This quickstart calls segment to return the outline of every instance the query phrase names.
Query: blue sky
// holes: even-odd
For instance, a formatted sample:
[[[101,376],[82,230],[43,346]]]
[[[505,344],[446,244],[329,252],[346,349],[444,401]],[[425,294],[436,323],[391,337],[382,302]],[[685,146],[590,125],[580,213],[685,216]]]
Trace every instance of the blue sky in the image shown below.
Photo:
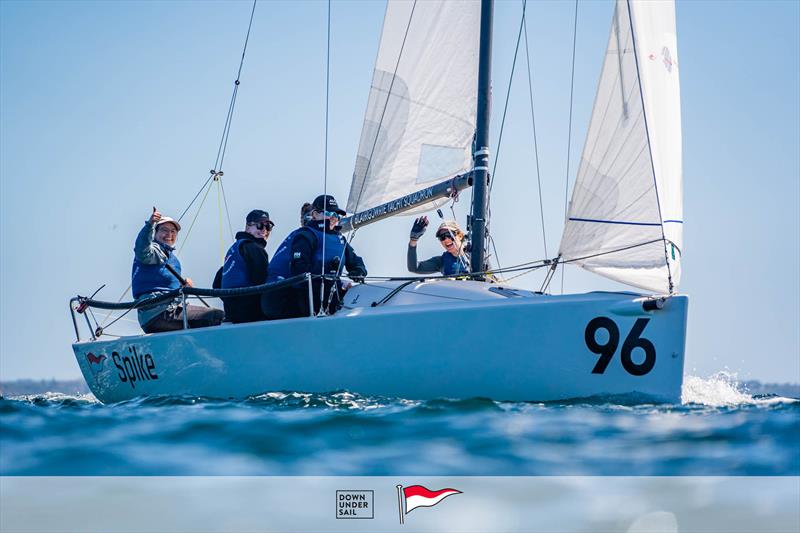
[[[100,298],[116,301],[128,284],[134,236],[154,205],[175,217],[202,186],[214,161],[252,4],[245,2],[20,2],[4,0],[0,10],[0,379],[77,377],[79,372],[70,348],[73,336],[66,303],[71,296],[90,293],[105,282]],[[686,371],[703,377],[722,369],[765,381],[800,382],[800,2],[690,1],[677,4],[678,51],[681,68],[685,191],[685,238],[683,292],[691,296]],[[251,208],[267,209],[278,224],[268,247],[269,253],[297,223],[297,207],[322,191],[324,160],[326,2],[261,2],[257,7],[224,168],[224,184],[235,231]],[[528,10],[547,241],[552,256],[562,228],[568,122],[573,2],[530,2]],[[384,2],[339,2],[332,5],[329,161],[328,190],[346,202],[384,10]],[[493,231],[502,265],[543,258],[524,62],[517,65],[493,196]],[[573,180],[591,108],[613,8],[611,1],[579,2],[571,174]],[[217,192],[212,190],[180,255],[186,272],[200,285],[208,286],[230,239],[226,221],[221,239]],[[405,246],[410,219],[401,217],[362,229],[353,243],[374,275],[405,275]],[[496,4],[493,139],[495,150],[522,2],[508,2]],[[566,272],[566,292],[623,287],[575,268]],[[519,287],[539,287],[539,273],[514,280]],[[436,253],[438,245],[432,238],[422,244],[422,253]],[[121,320],[117,332],[133,332],[136,325]]]

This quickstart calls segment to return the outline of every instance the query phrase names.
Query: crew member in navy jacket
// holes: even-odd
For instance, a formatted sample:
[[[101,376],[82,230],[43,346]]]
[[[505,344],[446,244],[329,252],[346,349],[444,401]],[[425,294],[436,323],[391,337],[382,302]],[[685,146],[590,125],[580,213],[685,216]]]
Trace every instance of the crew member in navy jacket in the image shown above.
[[[344,288],[339,278],[345,269],[349,277],[355,281],[361,281],[368,274],[363,260],[354,251],[341,232],[338,222],[345,214],[332,195],[320,195],[312,203],[311,216],[304,226],[290,233],[277,249],[270,265],[268,281],[277,281],[304,273],[321,274],[335,278],[326,280],[324,286],[323,299],[326,305],[326,312],[330,314],[336,311],[340,305],[340,298]],[[305,283],[289,290],[265,294],[262,306],[270,318],[285,318],[309,315],[307,287]],[[318,277],[312,282],[315,311],[319,313],[321,281]]]
[[[223,266],[218,272],[213,285],[216,288],[228,289],[254,286],[264,284],[268,277],[269,259],[266,249],[267,240],[274,225],[267,211],[256,209],[247,214],[244,231],[236,232],[236,240],[226,253]],[[236,323],[257,321],[266,318],[261,310],[261,295],[252,295],[223,298],[226,319]]]
[[[146,299],[180,288],[181,265],[174,251],[178,233],[181,228],[179,223],[170,217],[162,216],[154,206],[152,215],[136,237],[132,270],[132,294],[137,300],[138,321],[146,334],[183,329],[183,312],[187,312],[188,326],[192,328],[219,325],[223,318],[223,310],[187,304],[184,311],[181,300],[177,297],[171,301],[148,305]],[[186,277],[185,282],[187,286],[192,287],[192,280]]]

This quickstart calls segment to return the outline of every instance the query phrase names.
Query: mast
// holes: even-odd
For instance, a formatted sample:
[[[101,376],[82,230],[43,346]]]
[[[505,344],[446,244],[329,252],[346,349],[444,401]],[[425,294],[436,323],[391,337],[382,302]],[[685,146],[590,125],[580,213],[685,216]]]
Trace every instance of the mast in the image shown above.
[[[478,86],[476,136],[473,157],[474,164],[473,185],[474,189],[470,227],[472,244],[471,255],[471,272],[477,272],[485,271],[486,234],[488,206],[489,150],[489,127],[491,100],[491,63],[492,39],[493,0],[481,0],[481,13]]]

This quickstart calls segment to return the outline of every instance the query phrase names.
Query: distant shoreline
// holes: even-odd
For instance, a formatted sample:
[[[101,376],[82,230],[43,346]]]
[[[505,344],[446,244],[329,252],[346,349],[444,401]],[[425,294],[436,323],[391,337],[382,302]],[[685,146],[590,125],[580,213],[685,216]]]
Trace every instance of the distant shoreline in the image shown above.
[[[18,379],[20,380],[4,381],[0,382],[0,397],[8,397],[45,394],[49,392],[73,395],[88,394],[90,390],[83,379],[60,380],[52,379],[43,379],[39,380],[29,379]],[[743,392],[753,395],[773,394],[784,397],[800,399],[800,383],[762,383],[756,380],[740,381],[737,388]]]
[[[10,396],[33,395],[41,394],[49,392],[55,392],[67,394],[87,394],[91,392],[84,380],[79,378],[67,380],[45,379],[38,380],[30,379],[23,379],[0,382],[0,396],[5,397]]]

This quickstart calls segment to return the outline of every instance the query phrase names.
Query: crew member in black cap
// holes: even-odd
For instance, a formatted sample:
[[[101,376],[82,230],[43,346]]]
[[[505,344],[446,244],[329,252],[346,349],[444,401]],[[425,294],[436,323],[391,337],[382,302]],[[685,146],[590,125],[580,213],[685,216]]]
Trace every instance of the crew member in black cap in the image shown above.
[[[226,253],[223,266],[218,272],[213,287],[227,289],[254,286],[264,284],[268,276],[269,258],[265,248],[271,231],[274,225],[266,211],[257,209],[247,214],[245,229],[236,234],[236,240]],[[261,310],[260,295],[223,297],[226,319],[235,323],[256,321],[266,319]]]
[[[326,279],[322,299],[319,292],[323,288],[319,278],[313,282],[314,292],[315,312],[319,312],[321,298],[325,303],[326,312],[332,315],[339,307],[343,287],[338,278],[345,268],[349,277],[355,281],[361,281],[368,274],[364,262],[354,251],[341,234],[341,227],[337,224],[346,213],[340,208],[332,195],[320,195],[312,203],[311,216],[304,226],[290,233],[277,250],[270,266],[269,281],[277,281],[304,273],[321,274],[336,277],[336,281]],[[264,308],[270,318],[285,318],[309,315],[307,290],[304,284],[294,290],[264,294]]]

